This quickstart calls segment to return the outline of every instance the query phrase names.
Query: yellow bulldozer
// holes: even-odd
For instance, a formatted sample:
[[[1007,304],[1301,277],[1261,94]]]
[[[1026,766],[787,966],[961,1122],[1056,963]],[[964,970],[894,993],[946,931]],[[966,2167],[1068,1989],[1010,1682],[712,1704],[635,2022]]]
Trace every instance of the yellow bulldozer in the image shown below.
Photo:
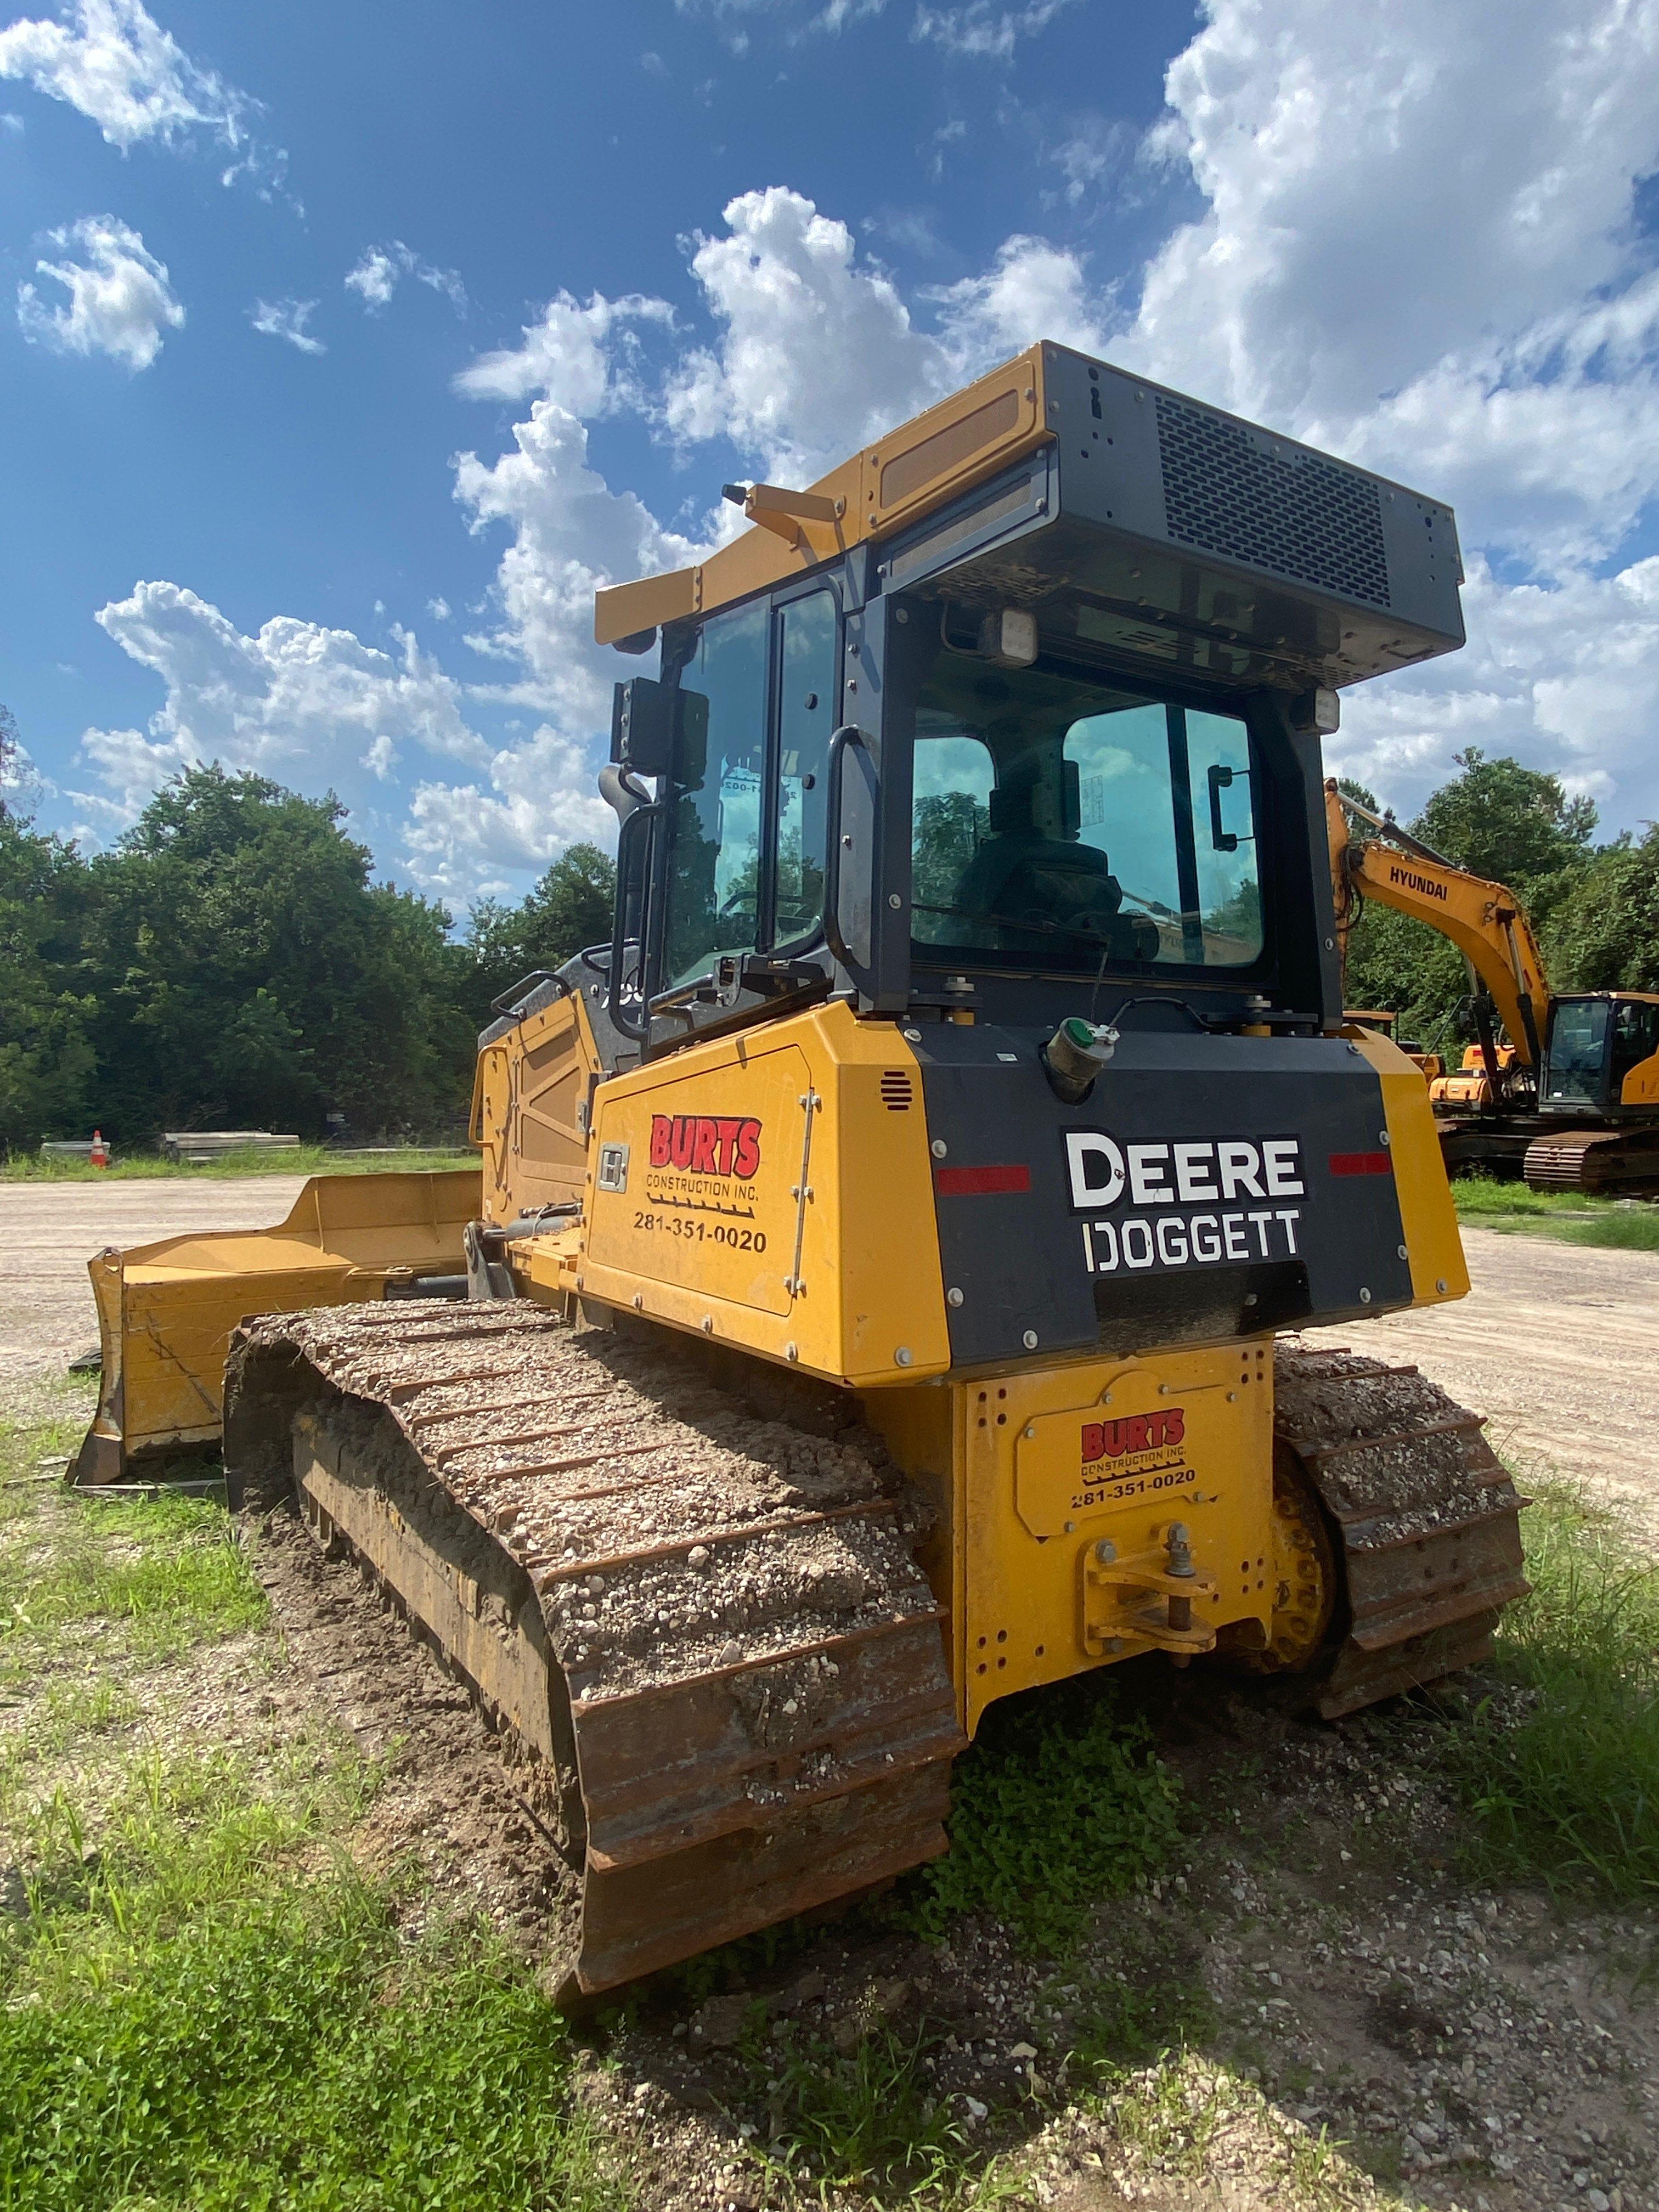
[[[727,486],[750,526],[699,565],[599,592],[596,636],[653,666],[618,685],[603,789],[621,818],[613,936],[510,993],[480,1042],[473,1110],[482,1184],[434,1190],[388,1268],[368,1212],[356,1251],[287,1285],[249,1245],[198,1239],[164,1281],[155,1257],[106,1262],[100,1309],[112,1378],[92,1455],[106,1474],[169,1439],[120,1384],[180,1356],[216,1409],[233,1502],[301,1511],[390,1595],[524,1754],[531,1796],[572,1869],[571,1988],[592,1992],[887,1880],[945,1850],[951,1768],[993,1701],[1149,1654],[1279,1675],[1333,1717],[1477,1661],[1522,1581],[1516,1493],[1471,1415],[1413,1370],[1297,1343],[1294,1333],[1462,1297],[1468,1281],[1422,1074],[1386,1039],[1344,1022],[1320,757],[1346,686],[1462,643],[1456,532],[1445,506],[1060,346],[1043,343],[858,453],[810,489]],[[212,1308],[186,1346],[172,1327],[210,1277]]]

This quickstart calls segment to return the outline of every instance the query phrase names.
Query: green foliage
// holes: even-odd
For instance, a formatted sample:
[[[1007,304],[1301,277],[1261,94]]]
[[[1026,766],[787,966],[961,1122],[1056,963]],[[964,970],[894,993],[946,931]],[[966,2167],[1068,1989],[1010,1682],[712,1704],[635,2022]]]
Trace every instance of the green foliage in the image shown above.
[[[472,1039],[454,1001],[459,953],[448,942],[447,911],[414,895],[369,882],[370,854],[342,830],[344,810],[336,799],[305,799],[258,775],[230,775],[216,766],[190,769],[157,793],[115,853],[94,859],[89,935],[94,966],[109,979],[100,994],[98,1109],[116,1133],[195,1125],[292,1128],[320,1134],[326,1111],[342,1110],[354,1126],[420,1125],[457,1112],[469,1078]]]
[[[107,1168],[97,1169],[83,1159],[21,1153],[0,1163],[0,1181],[80,1182],[118,1180],[239,1179],[251,1176],[351,1175],[477,1170],[478,1155],[474,1151],[398,1145],[369,1157],[317,1144],[274,1150],[252,1146],[234,1148],[200,1165],[175,1162],[154,1153],[117,1153]]]
[[[611,939],[616,864],[591,842],[578,842],[550,867],[518,908],[509,908],[493,899],[482,900],[471,908],[465,940],[472,965],[468,1001],[476,1027],[482,1028],[489,1018],[489,1000],[538,968],[556,969],[582,949]]]
[[[1577,893],[1555,913],[1546,947],[1558,989],[1659,989],[1659,826],[1650,826],[1639,843],[1623,838],[1598,854],[1582,878]]]
[[[924,2068],[927,2038],[905,2039],[885,2027],[866,2037],[851,2054],[842,2056],[822,2040],[788,2050],[774,2095],[774,2155],[785,2168],[830,2189],[860,2189],[886,2199],[938,2191],[962,2172],[968,2150],[962,2130],[932,2087]]]
[[[1489,760],[1474,746],[1455,757],[1462,773],[1432,794],[1412,829],[1415,836],[1466,870],[1532,895],[1547,878],[1582,866],[1589,859],[1597,811],[1588,798],[1568,799],[1556,775],[1524,768],[1510,756]]]
[[[76,1127],[88,1108],[96,1055],[92,1036],[98,1008],[79,954],[88,893],[85,866],[73,849],[59,840],[36,834],[0,802],[0,1147],[33,1141],[66,1118]]]
[[[1659,1207],[1601,1199],[1573,1193],[1534,1191],[1522,1182],[1468,1176],[1455,1180],[1451,1187],[1460,1220],[1504,1232],[1529,1231],[1554,1237],[1563,1241],[1608,1249],[1659,1250]]]
[[[982,1721],[977,1741],[954,1771],[950,1853],[915,1875],[900,1914],[921,1933],[936,1936],[960,1912],[993,1913],[1010,1924],[1027,1949],[1063,1954],[1084,1933],[1097,1904],[1127,1893],[1162,1869],[1177,1843],[1177,1783],[1154,1755],[1145,1722],[1120,1717],[1115,1684],[1097,1674],[994,1705]]]
[[[1498,1657],[1509,1689],[1481,1707],[1465,1735],[1460,1753],[1466,1791],[1480,1823],[1476,1862],[1488,1874],[1542,1879],[1555,1887],[1592,1887],[1624,1899],[1659,1898],[1659,1569],[1632,1550],[1607,1516],[1571,1489],[1553,1485],[1541,1488],[1522,1522],[1532,1595],[1502,1617]]]
[[[476,1039],[492,996],[532,968],[557,966],[582,945],[609,938],[615,868],[593,845],[573,846],[516,908],[488,899],[474,909],[463,943],[452,942],[448,911],[416,894],[372,881],[369,852],[348,835],[337,799],[307,799],[258,775],[231,774],[217,764],[186,769],[160,791],[114,849],[88,860],[63,841],[35,834],[17,806],[0,801],[0,1151],[32,1153],[45,1136],[89,1136],[94,1124],[129,1155],[168,1127],[262,1127],[320,1139],[330,1115],[342,1115],[361,1140],[459,1126],[470,1097]]]
[[[0,1679],[27,1668],[70,1626],[100,1620],[120,1623],[130,1650],[157,1658],[207,1638],[235,1633],[264,1620],[268,1604],[221,1507],[184,1497],[164,1496],[156,1500],[120,1504],[64,1498],[46,1544],[28,1519],[20,1517],[0,1528]]]
[[[8,1729],[0,1753],[0,1858],[21,1885],[0,1917],[0,2203],[48,2212],[400,2212],[404,2206],[483,2212],[618,2212],[623,2200],[573,2100],[568,2033],[523,1965],[486,1930],[471,1924],[400,1925],[401,1885],[373,1885],[355,1871],[341,1844],[362,1820],[378,1778],[350,1747],[314,1726],[244,1753],[221,1747],[166,1755],[151,1745],[113,1764],[108,1738],[131,1726],[155,1682],[125,1688],[132,1644],[79,1635],[55,1656],[55,1687]],[[42,1626],[114,1617],[122,1638],[161,1611],[177,1642],[199,1643],[251,1618],[263,1601],[227,1540],[223,1516],[184,1504],[90,1507],[34,1479],[36,1459],[73,1433],[67,1422],[0,1428],[0,1498],[17,1507],[4,1524],[4,1650],[40,1667]],[[68,1753],[73,1784],[51,1786]]]
[[[404,2206],[599,2212],[619,2201],[570,2102],[568,2032],[529,1975],[491,1936],[473,1929],[437,1929],[412,1942],[399,1934],[390,1899],[345,1868],[307,1876],[299,1854],[307,1841],[358,1810],[326,1786],[305,1797],[259,1798],[244,1772],[222,1759],[142,1771],[96,1837],[72,1805],[54,1798],[24,1846],[29,1909],[0,1951],[0,2201],[64,2212],[166,2204],[204,2212],[252,2207],[284,2212],[381,2212]]]

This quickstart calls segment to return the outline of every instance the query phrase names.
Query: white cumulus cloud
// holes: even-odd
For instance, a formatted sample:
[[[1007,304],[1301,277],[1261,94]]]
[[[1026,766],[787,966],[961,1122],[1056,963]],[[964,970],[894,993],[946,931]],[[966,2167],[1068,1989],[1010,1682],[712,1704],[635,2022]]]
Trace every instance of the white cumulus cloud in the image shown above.
[[[1461,502],[1475,530],[1498,529],[1549,556],[1610,550],[1659,478],[1651,343],[1630,345],[1636,325],[1652,338],[1650,273],[1630,229],[1636,184],[1659,162],[1659,6],[1652,0],[1512,0],[1501,19],[1429,0],[1388,0],[1359,14],[1310,0],[1211,0],[1206,25],[1168,71],[1170,110],[1153,150],[1188,166],[1208,204],[1204,216],[1175,231],[1149,265],[1138,314],[1121,350],[1164,380],[1408,477],[1437,471],[1435,489]],[[1624,362],[1574,346],[1573,337],[1624,321]]]
[[[318,356],[327,350],[324,342],[307,332],[306,325],[319,303],[315,300],[298,301],[290,298],[271,302],[258,299],[248,312],[255,331],[278,338],[308,355]]]
[[[1008,61],[1012,58],[1020,38],[1035,36],[1074,0],[1029,0],[1026,6],[1011,9],[998,7],[990,0],[971,0],[962,7],[933,8],[924,2],[917,9],[910,35],[918,42],[932,42],[951,53],[974,58]]]
[[[200,128],[229,149],[242,147],[251,101],[213,71],[197,65],[137,0],[77,0],[55,20],[22,18],[0,31],[0,77],[25,81],[46,95],[68,103],[97,125],[106,141],[125,151],[145,139],[169,142]]]
[[[38,260],[35,271],[61,285],[70,295],[65,304],[43,301],[35,284],[25,283],[18,288],[18,319],[27,338],[83,355],[103,351],[137,371],[153,363],[167,331],[184,326],[185,312],[173,291],[167,266],[148,251],[139,233],[108,215],[87,218],[49,234],[51,243],[61,249],[77,248],[85,259]]]
[[[319,785],[338,769],[342,741],[354,738],[371,751],[381,738],[480,765],[490,760],[490,750],[464,718],[460,689],[405,631],[395,630],[396,655],[365,644],[353,634],[290,617],[273,617],[253,637],[244,634],[217,608],[176,583],[140,582],[127,599],[106,605],[95,619],[131,658],[162,678],[167,696],[145,732],[88,730],[81,752],[106,787],[106,802],[122,819],[131,819],[165,776],[193,761],[222,760],[232,768],[304,775]]]
[[[485,893],[512,892],[526,873],[538,874],[570,843],[584,839],[614,847],[617,820],[595,788],[599,755],[582,739],[543,724],[522,746],[501,750],[491,759],[486,780],[458,785],[430,781],[416,786],[404,835],[404,865],[421,889],[456,908]]]

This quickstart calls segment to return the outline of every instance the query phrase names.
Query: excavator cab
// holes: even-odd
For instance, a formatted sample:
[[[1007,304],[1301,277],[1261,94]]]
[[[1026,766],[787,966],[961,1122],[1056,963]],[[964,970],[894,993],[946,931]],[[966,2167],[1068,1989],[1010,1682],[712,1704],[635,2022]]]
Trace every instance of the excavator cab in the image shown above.
[[[1558,996],[1552,1004],[1546,1042],[1539,1110],[1545,1115],[1580,1118],[1589,1113],[1613,1121],[1636,1112],[1650,1119],[1659,1099],[1659,994],[1573,994]]]

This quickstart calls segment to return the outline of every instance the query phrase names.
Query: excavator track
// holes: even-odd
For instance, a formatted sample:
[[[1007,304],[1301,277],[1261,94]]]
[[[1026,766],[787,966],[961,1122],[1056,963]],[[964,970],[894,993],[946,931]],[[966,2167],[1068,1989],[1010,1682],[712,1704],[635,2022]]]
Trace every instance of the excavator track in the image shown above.
[[[531,1775],[526,1796],[570,1863],[580,1898],[564,1986],[569,1995],[611,1988],[742,1934],[874,1886],[943,1851],[951,1760],[963,1748],[935,1599],[914,1557],[923,1509],[868,1431],[763,1417],[659,1343],[570,1327],[530,1303],[465,1304],[434,1301],[329,1309],[251,1322],[234,1340],[227,1375],[225,1456],[233,1502],[265,1507],[295,1495],[320,1538],[346,1546],[521,1751]]]
[[[1493,1628],[1502,1607],[1527,1595],[1519,1524],[1522,1500],[1484,1437],[1482,1422],[1413,1367],[1392,1367],[1364,1355],[1280,1343],[1275,1358],[1275,1443],[1283,1464],[1316,1495],[1340,1558],[1337,1639],[1326,1647],[1314,1703],[1330,1719],[1440,1678],[1490,1656]]]
[[[1626,1195],[1659,1192],[1659,1127],[1649,1126],[1622,1129],[1569,1129],[1534,1139],[1526,1148],[1522,1171],[1528,1186],[1540,1190],[1563,1190],[1594,1194],[1610,1190]]]

